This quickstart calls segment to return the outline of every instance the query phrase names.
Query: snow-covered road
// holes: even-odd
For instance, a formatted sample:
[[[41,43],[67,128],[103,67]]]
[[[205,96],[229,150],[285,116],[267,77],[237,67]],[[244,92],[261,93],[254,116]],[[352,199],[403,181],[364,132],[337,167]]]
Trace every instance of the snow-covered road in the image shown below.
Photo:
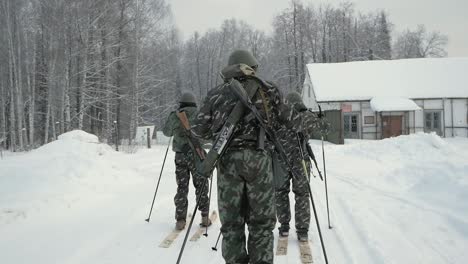
[[[158,248],[159,244],[174,227],[173,196],[176,188],[173,159],[174,155],[170,150],[150,224],[145,222],[166,147],[159,144],[150,150],[142,149],[133,154],[117,153],[106,145],[98,144],[94,136],[75,131],[35,151],[18,155],[6,155],[0,162],[0,262],[10,264],[135,263],[175,263],[183,237],[183,233],[169,249]],[[324,184],[317,178],[312,178],[312,187],[330,263],[343,264],[418,263],[431,264],[465,263],[468,258],[468,160],[468,139],[441,139],[434,135],[419,134],[380,141],[351,141],[343,146],[326,144],[328,183],[329,187],[332,230],[327,229]],[[220,224],[218,220],[210,229],[208,238],[203,237],[197,242],[188,242],[182,263],[223,263],[220,251],[215,252],[210,249],[216,241]],[[294,236],[290,236],[288,256],[275,258],[275,263],[300,263],[298,246]],[[310,235],[315,263],[324,263],[315,223],[312,221]],[[321,146],[319,141],[312,141],[312,146],[321,165]],[[216,188],[213,188],[212,208],[217,209]],[[189,195],[193,201],[193,187]],[[191,202],[189,210],[195,205]]]

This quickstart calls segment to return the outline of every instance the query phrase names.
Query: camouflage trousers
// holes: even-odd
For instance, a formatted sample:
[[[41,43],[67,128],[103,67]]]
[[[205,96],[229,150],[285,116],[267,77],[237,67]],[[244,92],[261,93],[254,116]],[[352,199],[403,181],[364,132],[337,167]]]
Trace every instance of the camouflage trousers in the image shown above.
[[[232,150],[225,153],[218,164],[218,205],[222,226],[221,230],[223,237],[222,254],[226,264],[268,264],[273,263],[273,231],[276,222],[275,215],[274,187],[271,158],[268,152],[247,149]],[[245,228],[247,224],[249,236],[246,244]]]
[[[201,187],[205,181],[206,186],[202,194],[199,206],[200,211],[203,216],[208,215],[209,206],[208,193],[209,188],[207,179],[196,174],[196,167],[195,162],[194,155],[192,151],[187,152],[176,152],[175,158],[176,172],[177,192],[174,198],[174,202],[176,207],[175,220],[185,220],[187,215],[188,201],[187,197],[189,190],[190,174],[192,174],[193,180],[192,178],[193,184],[196,190],[196,197],[199,197],[201,192]]]
[[[274,167],[276,191],[276,208],[278,221],[282,224],[289,224],[291,217],[289,194],[291,187],[291,180],[292,182],[292,189],[294,193],[295,201],[295,224],[296,232],[308,232],[311,217],[310,210],[310,202],[308,190],[308,181],[303,177],[304,171],[301,161],[294,162],[292,165],[296,175],[301,176],[297,179],[291,175],[286,168],[286,165],[274,158]],[[306,161],[307,173],[307,179],[309,179],[310,165],[310,161]]]

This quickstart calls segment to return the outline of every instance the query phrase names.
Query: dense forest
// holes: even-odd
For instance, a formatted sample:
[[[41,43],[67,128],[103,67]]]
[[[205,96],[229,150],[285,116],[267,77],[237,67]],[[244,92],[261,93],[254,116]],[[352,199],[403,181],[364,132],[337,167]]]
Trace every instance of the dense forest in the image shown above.
[[[241,48],[250,50],[260,61],[260,75],[277,83],[284,92],[295,90],[300,92],[304,78],[304,64],[315,62],[320,63],[446,56],[447,37],[439,32],[431,32],[421,25],[416,28],[396,32],[388,14],[383,10],[367,13],[359,12],[351,1],[337,6],[291,0],[289,7],[276,15],[272,20],[273,32],[267,33],[235,18],[227,18],[222,24],[203,33],[195,32],[184,41],[177,28],[168,1],[164,0],[0,0],[0,147],[14,151],[28,150],[56,139],[58,135],[76,128],[98,135],[103,142],[125,139],[131,145],[137,127],[144,125],[161,126],[170,111],[174,110],[178,96],[184,91],[191,91],[201,100],[209,90],[222,82],[219,73],[231,51]]]

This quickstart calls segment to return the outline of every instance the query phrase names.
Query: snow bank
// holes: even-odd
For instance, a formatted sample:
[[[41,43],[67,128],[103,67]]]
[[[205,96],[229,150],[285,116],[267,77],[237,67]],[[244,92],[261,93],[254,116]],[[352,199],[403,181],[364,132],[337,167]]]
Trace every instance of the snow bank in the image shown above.
[[[325,235],[328,242],[329,255],[334,257],[333,263],[353,264],[370,263],[426,263],[437,264],[464,263],[468,256],[468,204],[464,201],[468,201],[468,140],[464,138],[443,139],[434,134],[420,133],[377,141],[354,141],[348,145],[331,145],[326,147],[331,216],[333,228],[333,236]],[[323,201],[323,184],[315,182],[313,186],[315,193],[319,193],[319,210],[323,216],[321,221],[327,221]]]
[[[359,175],[358,179],[364,184],[368,184],[381,189],[391,189],[407,197],[412,197],[456,211],[462,209],[468,211],[468,203],[460,203],[459,201],[468,200],[468,140],[457,138],[451,140],[443,139],[435,134],[418,133],[379,141],[366,141],[360,144],[345,145],[341,149],[337,146],[333,146],[338,156],[345,160],[345,168]]]
[[[63,202],[75,199],[76,191],[82,188],[87,188],[99,182],[106,182],[111,185],[115,179],[113,175],[117,175],[116,169],[116,162],[112,160],[114,151],[107,144],[99,144],[97,136],[81,131],[71,131],[60,136],[57,140],[30,152],[19,155],[8,157],[0,161],[0,186],[1,190],[0,209],[9,210],[14,207],[16,211],[28,212],[32,210],[38,210],[49,202]]]
[[[90,143],[99,143],[98,137],[95,135],[79,130],[75,130],[63,134],[59,136],[58,135],[58,140],[76,140],[81,142]]]

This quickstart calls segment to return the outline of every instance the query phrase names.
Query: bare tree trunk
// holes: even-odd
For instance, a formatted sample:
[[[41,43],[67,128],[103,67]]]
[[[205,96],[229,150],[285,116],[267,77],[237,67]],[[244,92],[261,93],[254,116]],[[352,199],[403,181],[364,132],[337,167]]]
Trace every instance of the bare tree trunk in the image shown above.
[[[112,90],[111,92],[110,82],[109,78],[110,78],[109,62],[107,50],[107,31],[104,26],[101,33],[102,45],[102,53],[101,51],[102,62],[103,76],[101,76],[102,88],[104,92],[105,89],[105,115],[106,121],[105,130],[106,130],[105,134],[105,138],[109,141],[112,137],[112,124],[113,118],[111,106]]]
[[[46,118],[45,123],[44,144],[47,144],[49,141],[49,133],[50,115],[51,110],[50,101],[50,97],[49,99],[48,97],[47,102]],[[50,92],[49,93],[50,95]]]
[[[295,74],[294,72],[295,78],[295,84],[294,91],[298,91],[299,89],[299,71],[298,54],[297,35],[297,11],[296,2],[293,2],[293,34],[294,54],[294,64]]]
[[[2,80],[0,83],[0,140],[0,144],[2,144],[4,149],[6,149],[6,120],[7,122],[5,110],[6,104],[5,98],[6,100],[6,90],[4,86],[4,82]]]
[[[23,128],[23,121],[24,117],[23,115],[24,107],[22,91],[22,69],[21,64],[22,66],[21,47],[21,39],[20,34],[21,32],[16,12],[14,18],[16,25],[16,35],[17,39],[16,43],[17,49],[17,61],[16,66],[17,70],[16,77],[17,75],[16,82],[16,106],[17,124],[19,144],[20,150],[24,149],[23,139],[26,134]]]
[[[6,27],[8,38],[8,56],[9,78],[10,100],[10,107],[9,111],[10,117],[10,130],[9,128],[10,148],[11,150],[16,151],[16,135],[15,126],[16,122],[15,115],[15,92],[16,88],[15,81],[16,76],[14,76],[16,71],[15,70],[15,63],[13,43],[12,28],[10,18],[11,18],[10,13],[10,7],[9,5],[10,1],[4,1],[4,8],[6,13],[5,17],[6,21]]]
[[[55,117],[55,111],[49,111],[50,113],[50,118],[52,130],[52,136],[54,140],[57,140],[57,136],[56,125],[57,125]]]
[[[129,145],[132,145],[132,141],[134,136],[134,132],[136,131],[138,125],[138,121],[139,113],[138,115],[139,105],[138,95],[139,91],[139,73],[138,75],[139,67],[139,61],[140,43],[139,38],[140,40],[140,19],[139,15],[140,13],[139,0],[136,0],[135,27],[135,55],[135,59],[133,73],[133,80],[134,84],[133,86],[131,108],[132,110],[130,120]]]
[[[26,66],[27,73],[27,77],[29,96],[29,109],[28,113],[29,131],[29,144],[32,149],[34,145],[35,121],[35,99],[36,101],[35,92],[35,85],[36,63],[36,47],[34,39],[31,51],[32,57],[32,62],[31,64],[33,69],[31,71],[30,66]],[[25,42],[28,43],[27,38],[27,34],[25,34],[26,40]]]
[[[10,139],[10,148],[12,151],[16,151],[16,141],[15,122],[14,100],[13,91],[11,91],[10,96],[10,111],[9,109],[10,115],[10,127],[9,131]]]
[[[84,107],[85,107],[84,98],[85,89],[87,85],[87,81],[88,59],[88,28],[86,28],[85,37],[85,38],[82,42],[82,47],[84,56],[83,63],[83,68],[81,74],[81,80],[82,80],[81,84],[78,89],[78,99],[79,97],[78,108],[79,112],[78,113],[78,129],[81,130],[83,129],[83,125],[84,115],[85,110]],[[88,27],[88,23],[86,26]]]

